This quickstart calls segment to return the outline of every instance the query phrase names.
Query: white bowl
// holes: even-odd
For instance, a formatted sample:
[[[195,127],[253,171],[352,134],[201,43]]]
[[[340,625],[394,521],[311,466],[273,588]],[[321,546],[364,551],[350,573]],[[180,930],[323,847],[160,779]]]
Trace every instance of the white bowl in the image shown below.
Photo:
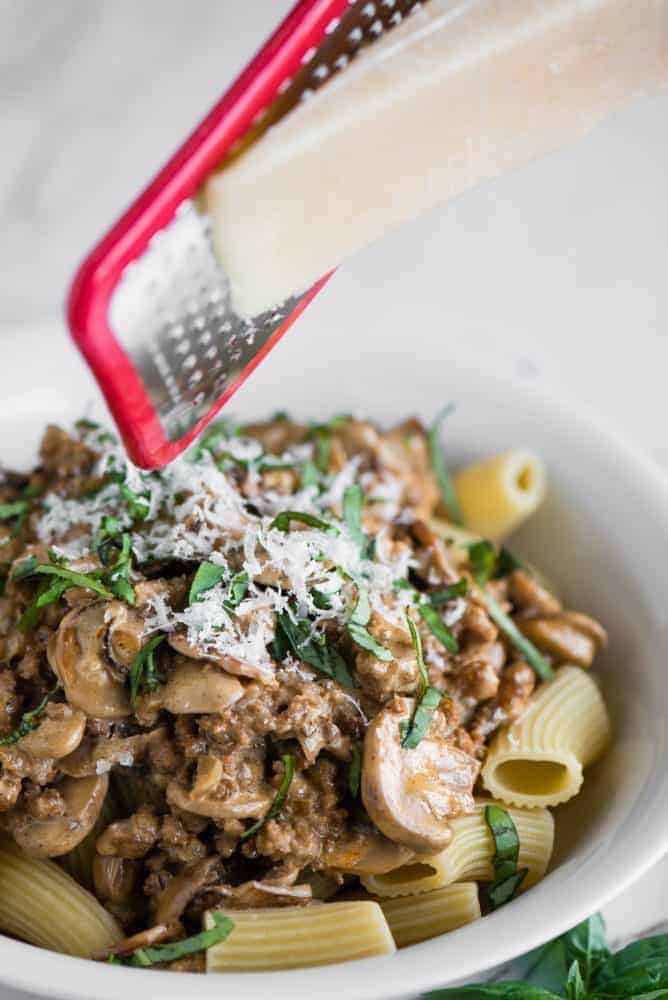
[[[536,448],[547,460],[552,487],[548,503],[515,544],[556,581],[572,605],[598,616],[610,630],[610,648],[596,666],[615,717],[615,745],[603,763],[587,774],[582,795],[557,813],[557,851],[554,868],[543,882],[502,910],[449,935],[400,951],[394,956],[302,971],[209,977],[165,973],[153,974],[73,960],[0,937],[0,981],[49,996],[127,1000],[156,988],[165,1000],[275,997],[363,998],[389,1000],[471,977],[557,935],[597,909],[644,872],[668,847],[667,686],[668,604],[668,485],[661,472],[618,433],[574,404],[450,356],[440,331],[422,329],[388,339],[384,324],[320,337],[317,327],[319,308],[315,306],[238,395],[230,410],[240,415],[261,415],[282,407],[312,419],[359,408],[387,423],[414,411],[428,420],[445,401],[454,400],[458,407],[446,430],[447,449],[454,460],[517,445]],[[11,361],[0,374],[0,456],[7,462],[27,464],[44,422],[79,416],[89,400],[101,409],[93,383],[56,328],[13,335]]]

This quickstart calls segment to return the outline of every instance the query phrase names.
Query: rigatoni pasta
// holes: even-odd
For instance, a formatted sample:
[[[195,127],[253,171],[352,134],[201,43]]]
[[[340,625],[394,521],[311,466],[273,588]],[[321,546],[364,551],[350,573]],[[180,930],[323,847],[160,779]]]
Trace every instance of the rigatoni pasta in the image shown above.
[[[429,939],[459,928],[480,918],[481,914],[477,882],[467,882],[449,886],[415,896],[406,896],[382,899],[379,902],[388,924],[396,945],[400,948]]]
[[[382,898],[408,896],[432,891],[456,882],[489,881],[493,878],[493,859],[495,847],[492,835],[485,820],[485,809],[493,800],[480,799],[476,801],[473,813],[451,820],[452,839],[447,847],[436,855],[416,858],[414,862],[383,875],[367,876],[362,879],[365,888],[372,894]],[[508,812],[516,827],[520,845],[518,867],[529,869],[522,888],[528,888],[545,875],[552,853],[554,841],[554,820],[547,809],[525,809],[509,808]]]
[[[114,917],[88,892],[54,862],[27,856],[11,841],[2,836],[0,840],[0,929],[35,945],[74,956],[88,958],[111,948],[122,939],[122,931]]]
[[[361,900],[297,907],[236,911],[223,911],[234,920],[235,928],[227,940],[207,950],[207,972],[242,971],[263,971],[309,967],[389,954],[397,949],[381,907],[376,902]],[[213,926],[211,913],[205,916],[205,927]]]
[[[503,540],[538,509],[545,496],[547,485],[545,468],[541,459],[531,451],[517,449],[489,457],[464,468],[454,478],[456,494],[466,527],[472,531],[496,541]]]
[[[597,684],[588,672],[579,667],[563,666],[557,672],[555,679],[541,685],[520,719],[509,727],[504,727],[493,740],[482,768],[482,780],[490,793],[504,802],[527,807],[554,806],[567,801],[579,792],[583,781],[583,769],[597,760],[603,753],[611,737],[610,717]]]

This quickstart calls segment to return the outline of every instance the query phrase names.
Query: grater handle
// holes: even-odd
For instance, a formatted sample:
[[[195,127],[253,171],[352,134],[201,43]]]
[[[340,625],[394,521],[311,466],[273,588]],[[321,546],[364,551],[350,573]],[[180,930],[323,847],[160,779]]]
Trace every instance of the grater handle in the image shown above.
[[[135,367],[112,333],[108,316],[110,299],[125,267],[143,253],[152,237],[170,222],[181,203],[191,197],[274,99],[281,86],[299,71],[309,52],[317,48],[330,24],[348,11],[351,0],[300,0],[243,72],[142,193],[90,253],[76,273],[68,295],[67,320],[74,340],[97,374],[100,385],[134,462],[147,467],[165,464],[182,451],[211,418],[210,412],[178,443],[168,441]],[[296,311],[276,333],[262,354],[269,350],[297,315]],[[316,287],[300,305],[316,294]],[[216,410],[226,401],[223,396]]]

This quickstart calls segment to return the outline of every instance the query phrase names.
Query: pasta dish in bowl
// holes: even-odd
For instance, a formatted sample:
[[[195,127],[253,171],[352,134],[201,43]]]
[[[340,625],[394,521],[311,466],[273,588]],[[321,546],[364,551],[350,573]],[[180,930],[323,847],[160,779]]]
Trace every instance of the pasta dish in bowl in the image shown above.
[[[441,450],[438,419],[429,431],[412,418],[389,430],[347,415],[308,425],[278,414],[264,423],[212,426],[188,455],[161,472],[144,473],[128,466],[114,436],[98,424],[81,420],[72,435],[52,425],[43,436],[39,464],[30,474],[4,473],[0,506],[4,575],[0,637],[2,712],[0,720],[0,929],[43,948],[118,965],[213,973],[252,972],[310,967],[387,954],[456,929],[509,903],[544,878],[554,847],[553,810],[581,793],[585,768],[603,756],[612,737],[605,697],[590,669],[607,633],[594,617],[565,603],[539,570],[505,547],[502,541],[539,507],[547,490],[543,462],[530,451],[511,450],[465,465],[450,478]]]

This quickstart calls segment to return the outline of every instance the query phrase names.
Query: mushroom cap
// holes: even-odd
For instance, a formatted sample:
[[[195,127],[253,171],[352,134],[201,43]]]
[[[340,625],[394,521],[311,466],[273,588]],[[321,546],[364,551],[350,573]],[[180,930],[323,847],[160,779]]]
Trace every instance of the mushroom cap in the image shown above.
[[[32,817],[22,809],[16,810],[7,817],[11,834],[19,847],[34,857],[59,857],[73,850],[92,830],[101,811],[108,788],[108,774],[83,778],[66,778],[57,788],[65,803],[64,814],[41,820]]]
[[[242,697],[244,689],[240,682],[210,662],[197,662],[186,657],[179,656],[165,683],[156,693],[161,705],[172,714],[201,714],[222,713]]]
[[[374,718],[367,731],[365,739],[361,786],[362,799],[372,821],[389,838],[418,852],[433,852],[445,847],[451,836],[448,820],[460,814],[473,811],[474,805],[472,790],[480,765],[478,761],[458,748],[445,734],[435,712],[428,732],[414,749],[404,748],[401,743],[400,723],[410,721],[415,703],[412,698],[396,698]]]
[[[225,654],[218,654],[214,651],[203,649],[196,644],[189,642],[185,635],[177,633],[171,633],[168,638],[168,643],[175,651],[192,660],[205,660],[215,664],[231,675],[254,678],[265,683],[273,679],[273,672],[264,666],[247,662]]]
[[[377,875],[384,874],[410,862],[414,857],[414,851],[386,837],[370,826],[353,831],[350,837],[336,842],[327,850],[324,856],[327,866],[335,869],[340,872],[361,875]]]
[[[130,698],[125,683],[113,674],[105,650],[105,639],[107,631],[106,612],[107,602],[97,602],[83,607],[77,607],[64,616],[57,631],[50,639],[47,652],[50,665],[63,684],[69,704],[95,718],[121,719],[131,714]]]
[[[36,728],[18,741],[17,748],[35,758],[44,759],[59,759],[66,756],[76,750],[83,738],[87,717],[80,711],[61,704],[57,705],[47,705],[44,716],[39,722]]]

